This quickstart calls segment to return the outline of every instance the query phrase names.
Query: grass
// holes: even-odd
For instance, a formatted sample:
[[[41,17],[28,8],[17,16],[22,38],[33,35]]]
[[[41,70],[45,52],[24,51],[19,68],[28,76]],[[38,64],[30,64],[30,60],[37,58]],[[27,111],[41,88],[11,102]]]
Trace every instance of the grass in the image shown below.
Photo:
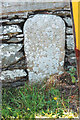
[[[19,119],[22,118],[26,118],[24,119],[29,118],[42,117],[44,116],[50,118],[58,118],[66,116],[68,115],[70,119],[71,118],[75,116],[77,117],[77,113],[75,113],[75,114],[71,112],[69,115],[69,111],[65,111],[68,109],[69,109],[69,97],[66,99],[63,98],[65,97],[62,97],[60,92],[57,88],[56,90],[54,84],[51,88],[47,89],[45,88],[47,87],[42,87],[42,84],[39,84],[37,83],[33,85],[27,85],[26,83],[24,87],[16,88],[6,88],[8,89],[3,88],[2,95],[2,118],[5,120],[9,118],[15,118]],[[66,114],[67,112],[67,115]]]

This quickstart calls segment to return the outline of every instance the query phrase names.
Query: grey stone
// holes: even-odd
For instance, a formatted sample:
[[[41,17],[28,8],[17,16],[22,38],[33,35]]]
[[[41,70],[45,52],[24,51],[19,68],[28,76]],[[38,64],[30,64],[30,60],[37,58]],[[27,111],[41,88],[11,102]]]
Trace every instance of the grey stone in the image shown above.
[[[34,81],[35,82],[39,80],[43,80],[44,78],[48,77],[53,74],[62,72],[64,70],[63,67],[64,63],[65,49],[64,50],[65,44],[65,25],[64,21],[60,17],[53,15],[42,15],[38,14],[40,15],[36,15],[32,18],[30,18],[25,22],[24,29],[24,49],[26,57],[28,71],[29,73],[29,80],[30,82]]]
[[[66,10],[65,12],[65,10],[59,11],[56,10],[56,13],[54,10],[53,13],[55,15],[57,15],[65,17],[66,16],[71,16],[71,12]]]
[[[5,19],[1,19],[0,22],[0,24],[9,22],[9,20]]]
[[[6,42],[9,43],[15,43],[23,41],[23,38],[19,38],[13,37],[11,39]]]
[[[23,69],[19,70],[20,69],[16,69],[12,71],[9,70],[3,71],[2,70],[0,78],[2,82],[6,82],[4,83],[10,82],[14,82],[18,80],[23,77],[27,76],[27,74]]]
[[[72,26],[72,19],[70,17],[66,17],[64,18],[63,18],[67,24],[67,26]]]
[[[20,34],[15,36],[18,38],[21,38],[25,36],[22,34]]]
[[[21,44],[3,44],[0,46],[0,50],[1,50],[0,54],[2,61],[2,66],[3,68],[6,67],[10,66],[11,64],[15,63],[20,59],[23,57],[23,53],[18,51],[22,48],[23,45]]]
[[[19,18],[23,18],[27,19],[28,13],[29,12],[24,12],[19,14],[18,12],[18,16]]]
[[[71,28],[67,27],[66,31],[66,35],[67,33],[69,35],[70,33],[70,35],[73,34],[73,28]]]
[[[75,57],[75,53],[72,53],[67,56],[69,57]]]
[[[43,2],[45,1],[41,2],[43,1],[39,2],[33,2],[35,1],[29,2],[31,1],[27,2],[20,2],[22,1],[16,2],[7,2],[9,6],[4,5],[5,3],[4,1],[2,4],[2,9],[3,7],[2,13],[6,13],[4,14],[8,13],[17,12],[18,13],[22,11],[22,12],[26,11],[26,12],[30,11],[41,10],[46,10],[61,9],[67,7],[69,7],[69,2],[61,2],[59,1],[63,1],[61,0],[58,1],[60,2],[56,2],[56,0],[54,0],[54,2]]]
[[[24,22],[24,19],[13,19],[6,24],[18,24]]]
[[[69,2],[69,6],[65,7],[64,6],[64,10],[71,11],[70,6],[70,0]]]
[[[75,46],[74,43],[74,39],[73,35],[67,35],[66,37],[67,45],[67,49],[72,50],[74,50]]]
[[[7,19],[8,17],[8,16],[4,14],[0,14],[0,19]]]
[[[68,57],[68,62],[71,64],[75,64],[76,62],[76,57]]]
[[[27,13],[30,15],[34,15],[34,13],[35,12],[31,11]]]
[[[19,80],[18,80],[15,82],[7,82],[9,83],[2,82],[2,87],[8,88],[6,87],[10,88],[9,87],[11,88],[12,87],[17,87],[18,88],[20,86],[24,86],[26,82],[27,84],[28,82],[27,76],[25,77],[20,77]]]
[[[2,34],[9,34],[22,33],[22,31],[18,25],[5,25],[7,26],[2,26]]]
[[[23,58],[14,64],[10,65],[7,69],[9,70],[20,69],[27,69],[27,63],[24,57]],[[6,70],[6,68],[2,69],[5,70]]]
[[[76,57],[75,53],[72,53],[66,57],[68,57],[68,62],[71,64],[75,64],[76,66]]]
[[[67,69],[68,70],[73,68],[71,67],[75,67],[76,69],[76,64],[75,65],[71,65],[69,66],[68,64]]]
[[[3,38],[3,37],[1,34],[0,38],[0,42]]]
[[[0,25],[0,35],[1,37],[3,33],[2,32],[2,25]]]
[[[9,40],[11,38],[7,35],[1,35],[0,38],[0,40]]]
[[[11,13],[13,14],[8,14],[7,18],[8,16],[8,19],[12,19],[16,18],[16,13]]]
[[[29,15],[29,18],[31,18],[35,15]]]
[[[26,18],[27,19],[28,12],[25,12],[21,13],[13,13],[8,15],[9,20],[10,19],[18,17],[19,18],[24,18],[22,19]]]

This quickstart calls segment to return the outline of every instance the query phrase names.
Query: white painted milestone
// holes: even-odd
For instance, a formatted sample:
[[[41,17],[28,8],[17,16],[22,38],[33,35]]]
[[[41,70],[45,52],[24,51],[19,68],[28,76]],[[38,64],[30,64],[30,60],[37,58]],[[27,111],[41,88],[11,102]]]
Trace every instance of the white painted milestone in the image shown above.
[[[33,17],[26,20],[24,27],[24,49],[26,57],[27,64],[27,68],[29,75],[29,81],[32,82],[41,81],[45,79],[45,78],[49,78],[49,76],[55,74],[55,73],[59,73],[59,74],[63,72],[64,70],[63,66],[64,66],[65,48],[65,24],[63,20],[59,16],[53,15],[42,14],[38,14]]]

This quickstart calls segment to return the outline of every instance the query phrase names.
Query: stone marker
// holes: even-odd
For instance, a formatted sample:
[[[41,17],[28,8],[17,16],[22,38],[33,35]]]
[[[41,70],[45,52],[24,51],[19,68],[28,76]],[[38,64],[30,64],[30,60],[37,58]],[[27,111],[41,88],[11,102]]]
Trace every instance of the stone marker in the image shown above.
[[[46,78],[49,78],[49,76],[54,74],[57,73],[61,74],[62,73],[64,69],[63,68],[64,63],[65,49],[65,24],[63,20],[59,17],[55,15],[50,15],[38,14],[40,15],[36,15],[32,18],[30,18],[25,22],[24,29],[24,49],[26,57],[27,63],[27,68],[29,75],[29,80],[30,82],[34,82],[38,81],[43,80]]]

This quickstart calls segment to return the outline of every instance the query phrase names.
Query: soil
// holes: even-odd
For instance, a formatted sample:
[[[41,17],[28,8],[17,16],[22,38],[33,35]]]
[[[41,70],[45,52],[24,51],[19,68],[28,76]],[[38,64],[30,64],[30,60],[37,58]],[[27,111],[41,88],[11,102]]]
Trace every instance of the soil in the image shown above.
[[[79,92],[78,83],[77,82],[73,84],[72,81],[70,74],[66,72],[62,73],[64,74],[59,75],[57,74],[50,77],[51,78],[47,80],[46,86],[46,90],[50,88],[52,88],[50,87],[54,85],[52,84],[55,84],[55,88],[58,88],[60,90],[61,96],[61,97],[65,97],[65,99],[69,98],[70,100],[69,104],[69,108],[73,110],[75,112],[77,112],[79,107]]]

